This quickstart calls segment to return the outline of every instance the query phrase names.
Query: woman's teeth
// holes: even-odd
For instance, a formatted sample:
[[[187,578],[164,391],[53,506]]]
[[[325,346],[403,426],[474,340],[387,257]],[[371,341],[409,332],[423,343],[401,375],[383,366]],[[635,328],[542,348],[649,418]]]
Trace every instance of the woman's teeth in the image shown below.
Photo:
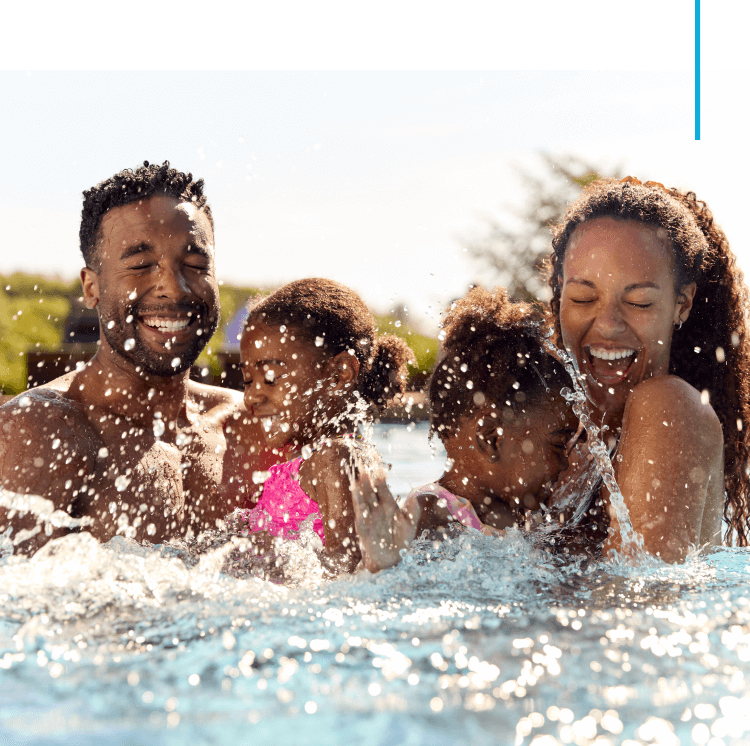
[[[635,350],[631,349],[621,350],[619,351],[590,348],[589,350],[591,357],[609,361],[628,357],[635,354]]]
[[[143,318],[144,324],[159,331],[176,332],[183,330],[189,325],[190,321],[189,319],[173,319],[154,317]]]

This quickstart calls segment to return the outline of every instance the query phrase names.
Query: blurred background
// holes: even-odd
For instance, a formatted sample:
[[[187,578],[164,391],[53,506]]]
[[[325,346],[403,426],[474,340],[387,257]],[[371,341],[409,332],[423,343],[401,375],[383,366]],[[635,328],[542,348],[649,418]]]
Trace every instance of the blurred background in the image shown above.
[[[194,375],[216,382],[236,383],[237,330],[247,297],[303,276],[328,276],[356,289],[376,314],[381,329],[406,337],[418,355],[411,386],[419,389],[436,358],[439,314],[472,284],[509,286],[517,297],[547,298],[537,270],[548,245],[548,225],[594,175],[633,175],[696,191],[712,208],[744,267],[748,261],[743,231],[746,208],[739,175],[748,156],[731,138],[693,141],[693,76],[678,70],[507,70],[503,71],[319,72],[69,72],[17,71],[0,73],[4,113],[0,127],[5,145],[0,163],[0,217],[4,247],[0,269],[0,386],[7,395],[49,379],[90,355],[96,344],[95,319],[78,304],[81,257],[77,243],[82,191],[125,167],[168,159],[175,167],[203,178],[216,223],[217,269],[222,282],[223,325],[199,361]]]

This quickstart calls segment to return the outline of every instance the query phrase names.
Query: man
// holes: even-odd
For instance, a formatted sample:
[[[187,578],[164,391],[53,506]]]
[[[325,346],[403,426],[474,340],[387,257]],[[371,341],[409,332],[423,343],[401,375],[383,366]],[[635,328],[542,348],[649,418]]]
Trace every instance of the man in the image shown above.
[[[269,455],[260,446],[260,433],[245,412],[240,393],[190,381],[189,370],[219,324],[219,294],[214,265],[213,217],[203,192],[203,181],[170,168],[167,161],[160,167],[146,163],[141,168],[121,172],[85,193],[80,236],[85,265],[81,275],[85,304],[98,310],[101,334],[98,352],[86,366],[17,397],[0,407],[0,486],[16,493],[41,495],[72,516],[93,518],[89,531],[102,542],[117,534],[157,543],[178,535],[190,536],[212,527],[247,497],[252,470],[267,466]],[[0,534],[11,525],[17,550],[29,554],[50,538],[37,528],[36,515],[0,508]],[[61,535],[66,529],[56,529],[51,536]]]

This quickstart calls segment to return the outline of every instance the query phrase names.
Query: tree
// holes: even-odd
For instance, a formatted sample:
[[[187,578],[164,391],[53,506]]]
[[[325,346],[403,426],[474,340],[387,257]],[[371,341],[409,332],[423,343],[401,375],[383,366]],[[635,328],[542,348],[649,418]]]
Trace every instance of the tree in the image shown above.
[[[620,177],[621,166],[605,169],[579,156],[560,156],[539,153],[544,172],[539,175],[526,168],[515,168],[527,197],[522,208],[507,208],[511,218],[502,219],[485,217],[486,229],[482,235],[462,241],[471,257],[490,271],[491,279],[483,285],[500,284],[506,286],[513,298],[544,301],[549,300],[549,291],[543,272],[544,264],[550,249],[550,228],[562,215],[568,203],[577,197],[583,187],[603,176]]]

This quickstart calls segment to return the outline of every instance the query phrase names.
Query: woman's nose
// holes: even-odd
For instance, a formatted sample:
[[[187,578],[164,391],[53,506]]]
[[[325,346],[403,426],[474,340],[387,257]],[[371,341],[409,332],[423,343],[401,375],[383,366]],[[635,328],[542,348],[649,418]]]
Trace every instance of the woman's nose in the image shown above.
[[[625,330],[626,325],[620,308],[617,303],[613,301],[602,305],[594,322],[594,327],[603,337],[608,338],[615,336]]]

